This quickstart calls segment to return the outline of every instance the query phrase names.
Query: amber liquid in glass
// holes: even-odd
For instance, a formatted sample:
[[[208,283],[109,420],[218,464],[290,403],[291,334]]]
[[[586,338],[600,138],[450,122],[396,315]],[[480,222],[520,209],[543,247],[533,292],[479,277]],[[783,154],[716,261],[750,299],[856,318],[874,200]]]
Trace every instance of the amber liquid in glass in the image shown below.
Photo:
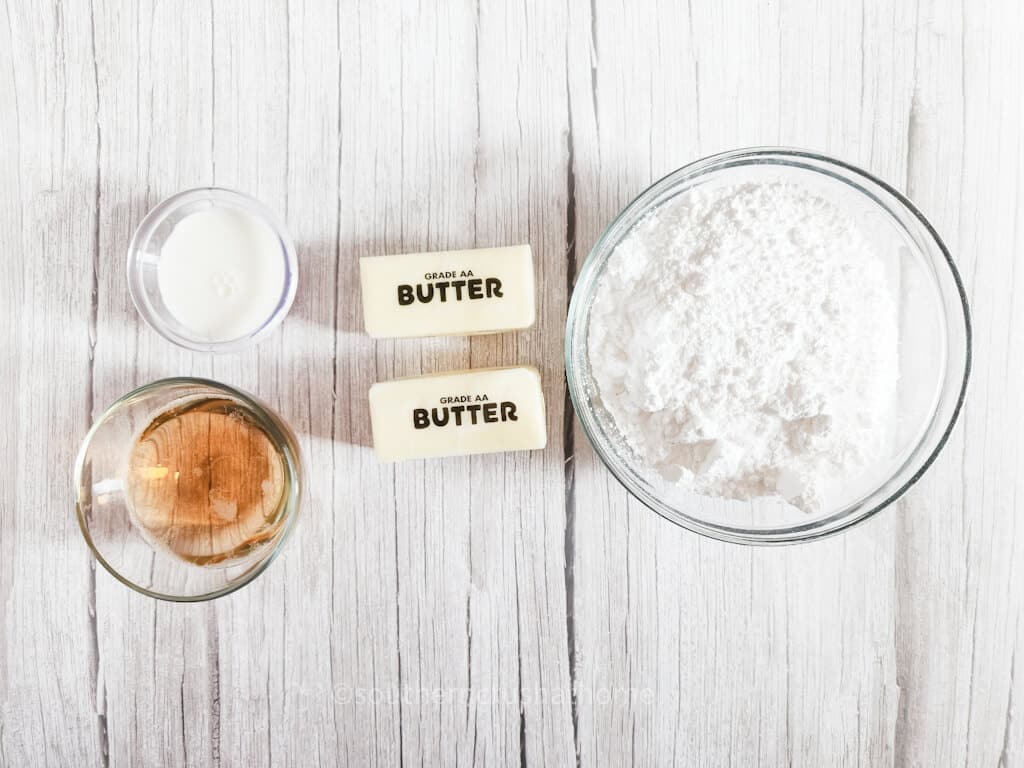
[[[288,469],[282,451],[249,409],[227,398],[202,398],[177,405],[160,414],[142,431],[131,448],[128,462],[126,495],[134,523],[147,540],[181,559],[199,565],[228,565],[244,558],[277,536],[285,522],[284,513],[289,481]]]

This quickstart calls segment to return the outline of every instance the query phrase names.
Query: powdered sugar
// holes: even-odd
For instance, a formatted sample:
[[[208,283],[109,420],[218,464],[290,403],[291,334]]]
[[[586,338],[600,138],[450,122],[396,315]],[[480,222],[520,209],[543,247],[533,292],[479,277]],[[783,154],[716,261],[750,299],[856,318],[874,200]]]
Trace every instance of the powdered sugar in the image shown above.
[[[840,500],[843,483],[886,455],[898,376],[896,299],[886,264],[850,219],[834,205],[799,186],[781,183],[752,183],[711,191],[691,190],[665,204],[636,225],[610,256],[591,310],[587,350],[598,395],[630,451],[664,479],[701,494],[732,499],[779,496],[807,512],[817,512]]]

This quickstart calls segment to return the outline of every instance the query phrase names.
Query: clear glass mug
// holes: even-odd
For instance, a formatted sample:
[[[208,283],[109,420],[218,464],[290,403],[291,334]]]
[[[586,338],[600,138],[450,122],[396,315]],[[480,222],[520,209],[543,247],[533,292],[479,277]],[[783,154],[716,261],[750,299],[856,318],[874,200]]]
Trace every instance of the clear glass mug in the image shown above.
[[[128,393],[111,405],[91,428],[82,445],[75,467],[76,511],[81,530],[96,559],[119,581],[148,596],[172,601],[202,601],[225,595],[247,584],[266,569],[280,551],[296,521],[302,487],[300,455],[295,435],[278,415],[250,395],[217,382],[193,377],[158,380]]]

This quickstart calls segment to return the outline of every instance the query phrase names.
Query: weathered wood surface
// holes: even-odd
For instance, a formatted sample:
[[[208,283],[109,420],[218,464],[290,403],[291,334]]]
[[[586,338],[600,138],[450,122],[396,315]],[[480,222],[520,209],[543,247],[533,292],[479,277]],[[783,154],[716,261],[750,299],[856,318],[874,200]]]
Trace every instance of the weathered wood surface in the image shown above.
[[[1024,167],[1024,7],[1016,2],[866,0],[862,3],[644,2],[371,3],[367,2],[5,2],[0,29],[0,397],[0,765],[651,765],[1012,765],[1024,763],[1015,652],[1023,646],[1020,502],[1024,497],[1022,362]],[[652,180],[693,159],[730,147],[791,144],[842,156],[908,191],[944,235],[963,273],[975,317],[975,373],[966,413],[941,459],[897,507],[836,539],[798,547],[760,550],[716,543],[674,528],[632,501],[600,465],[566,409],[561,350],[568,285],[605,223]],[[310,482],[303,520],[285,555],[253,585],[209,605],[161,604],[128,591],[91,562],[72,515],[70,464],[89,423],[106,405],[133,386],[173,373],[210,376],[259,393],[301,433]],[[283,214],[300,245],[301,287],[282,330],[245,354],[212,357],[176,349],[142,324],[128,297],[122,260],[132,230],[150,206],[174,191],[208,183],[245,190]],[[528,333],[469,339],[375,342],[362,335],[356,264],[362,254],[531,242],[538,257],[539,323]],[[515,362],[537,365],[544,375],[550,445],[542,452],[380,466],[372,459],[365,393],[372,381],[413,373]]]

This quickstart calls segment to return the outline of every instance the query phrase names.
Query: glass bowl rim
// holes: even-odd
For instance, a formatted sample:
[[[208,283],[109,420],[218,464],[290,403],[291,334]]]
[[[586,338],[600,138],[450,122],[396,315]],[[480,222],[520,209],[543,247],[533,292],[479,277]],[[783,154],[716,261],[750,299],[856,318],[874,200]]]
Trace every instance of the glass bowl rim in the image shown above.
[[[756,146],[725,151],[700,158],[664,175],[635,196],[604,229],[593,245],[574,281],[566,321],[564,352],[567,386],[572,406],[588,440],[603,465],[632,497],[667,521],[698,534],[725,542],[748,545],[786,545],[823,539],[835,535],[869,519],[902,497],[925,473],[945,447],[962,411],[972,367],[973,330],[966,292],[959,272],[944,241],[920,210],[902,193],[884,180],[850,163],[822,154],[797,148],[780,146]],[[826,167],[796,166],[811,172],[826,174],[830,166],[841,173],[864,179],[890,195],[899,206],[921,225],[943,260],[929,259],[936,268],[944,261],[957,293],[963,315],[965,343],[963,371],[952,412],[934,447],[905,482],[876,504],[853,512],[862,502],[856,501],[822,517],[800,524],[762,529],[722,526],[685,515],[670,516],[656,506],[657,502],[669,507],[629,477],[629,467],[612,456],[596,433],[598,427],[574,359],[575,348],[585,342],[586,334],[574,332],[581,316],[589,309],[592,293],[587,297],[587,307],[577,286],[581,284],[593,286],[599,253],[609,249],[609,241],[622,222],[633,215],[641,204],[647,205],[676,183],[737,165],[798,165],[778,161],[787,159],[812,161]],[[928,437],[927,429],[906,461],[898,467],[890,478],[898,474]],[[855,187],[858,192],[882,206],[868,191]],[[944,325],[950,326],[950,314],[944,310],[942,314]]]
[[[227,595],[244,587],[264,572],[278,556],[292,533],[301,508],[301,496],[304,483],[300,456],[287,439],[280,440],[284,448],[283,453],[293,480],[286,504],[291,508],[291,513],[278,540],[266,557],[236,581],[213,591],[195,595],[175,595],[145,588],[126,577],[110,564],[98,550],[91,536],[81,508],[80,489],[87,450],[100,428],[119,406],[137,396],[165,385],[198,385],[222,391],[256,411],[276,429],[281,419],[254,397],[243,391],[218,381],[201,377],[178,376],[159,379],[137,387],[113,401],[93,423],[83,439],[75,461],[74,478],[75,513],[80,530],[93,556],[115,579],[131,589],[148,597],[170,602],[185,603],[205,602]]]
[[[126,270],[129,293],[138,313],[153,330],[176,345],[195,351],[208,352],[231,352],[247,348],[261,341],[281,323],[291,309],[297,291],[298,277],[298,263],[294,240],[281,219],[270,209],[256,198],[229,188],[213,186],[203,186],[180,191],[164,199],[148,211],[134,231],[126,253]],[[141,286],[140,256],[143,246],[148,243],[157,228],[171,212],[182,206],[203,200],[224,201],[265,221],[273,230],[282,246],[285,268],[286,289],[274,310],[255,330],[241,337],[224,341],[207,341],[180,334],[168,327],[152,308]]]

